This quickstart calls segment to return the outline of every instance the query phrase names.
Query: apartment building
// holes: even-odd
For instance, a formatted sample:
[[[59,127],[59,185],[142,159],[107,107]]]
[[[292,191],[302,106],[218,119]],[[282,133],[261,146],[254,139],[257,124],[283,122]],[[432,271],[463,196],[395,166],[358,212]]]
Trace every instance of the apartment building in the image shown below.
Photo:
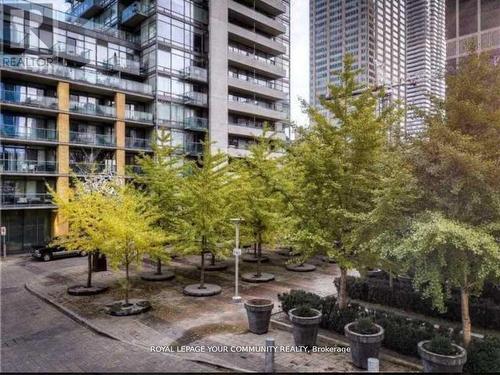
[[[136,156],[151,151],[151,137],[155,131],[170,133],[172,143],[185,157],[198,157],[202,151],[202,141],[208,136],[214,149],[228,153],[232,157],[245,157],[248,147],[263,131],[264,122],[275,131],[274,136],[283,137],[289,116],[289,2],[284,0],[93,0],[73,1],[64,12],[60,7],[20,0],[3,1],[2,35],[0,152],[1,196],[1,225],[7,228],[7,254],[26,251],[67,230],[47,192],[47,185],[64,194],[71,184],[71,176],[83,176],[90,173],[126,176],[136,170]]]
[[[447,43],[446,47],[447,59],[447,65],[451,67],[455,66],[460,57],[467,55],[469,45],[474,45],[478,51],[491,54],[492,62],[496,64],[500,63],[500,1],[496,0],[446,0],[446,35]]]

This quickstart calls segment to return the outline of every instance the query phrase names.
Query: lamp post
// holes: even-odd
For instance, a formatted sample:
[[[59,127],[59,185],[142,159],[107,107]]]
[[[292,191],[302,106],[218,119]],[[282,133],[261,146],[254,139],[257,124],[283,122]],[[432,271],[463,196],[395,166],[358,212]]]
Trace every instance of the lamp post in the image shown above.
[[[239,281],[239,257],[241,254],[241,250],[239,246],[239,233],[240,223],[244,220],[240,218],[234,218],[229,220],[235,225],[235,247],[233,250],[233,254],[235,257],[235,294],[232,298],[233,303],[241,303],[241,298],[238,291]]]

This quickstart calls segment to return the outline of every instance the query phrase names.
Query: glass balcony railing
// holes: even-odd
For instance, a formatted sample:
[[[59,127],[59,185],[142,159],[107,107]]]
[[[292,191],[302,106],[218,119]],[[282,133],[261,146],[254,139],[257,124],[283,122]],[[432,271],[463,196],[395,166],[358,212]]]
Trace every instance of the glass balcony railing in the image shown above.
[[[116,173],[116,166],[113,160],[109,160],[105,162],[97,162],[93,163],[89,162],[70,162],[70,168],[74,173],[79,174],[112,174]]]
[[[130,111],[132,110],[126,110],[125,114],[125,118],[128,120],[144,122],[152,122],[153,120],[153,114],[148,112],[136,111],[137,110]]]
[[[185,93],[184,96],[184,103],[186,104],[190,104],[200,106],[206,106],[208,103],[208,97],[206,93],[191,91],[192,92]]]
[[[70,111],[88,115],[97,116],[112,117],[116,117],[116,111],[115,107],[103,105],[99,105],[87,103],[83,103],[71,101],[69,107]]]
[[[6,173],[4,172],[21,173],[30,173],[35,174],[39,173],[43,174],[48,173],[57,173],[57,162],[53,161],[24,160],[0,159],[0,171]]]
[[[197,156],[202,154],[203,152],[203,144],[199,142],[186,142],[185,145],[184,150],[186,154],[193,156]]]
[[[1,193],[1,207],[33,207],[42,206],[53,205],[52,196],[48,193]]]
[[[136,149],[149,150],[151,149],[151,143],[150,139],[139,138],[131,137],[126,137],[125,142],[125,146],[128,148]]]
[[[91,50],[86,48],[80,47],[62,42],[57,42],[53,47],[53,51],[54,55],[69,59],[77,60],[79,61],[86,62],[90,61]]]
[[[183,76],[188,79],[201,81],[203,82],[207,82],[208,78],[208,74],[206,69],[199,67],[195,66],[191,66],[186,68],[183,72]]]
[[[43,108],[56,109],[58,108],[58,101],[56,97],[40,96],[28,95],[24,93],[18,91],[8,90],[1,90],[0,97],[1,101],[5,103],[21,104],[29,106],[39,107]]]
[[[151,8],[148,4],[143,4],[139,1],[135,1],[126,8],[123,11],[121,15],[121,24],[128,26],[134,26],[136,25],[147,17]]]
[[[209,130],[208,129],[208,120],[207,118],[195,117],[190,117],[185,120],[184,124],[184,128],[188,130],[205,131]]]
[[[43,128],[26,128],[15,126],[6,125],[2,125],[0,129],[0,136],[3,138],[19,139],[39,141],[57,141],[57,130],[53,129]]]
[[[84,0],[79,4],[72,9],[71,14],[78,17],[86,17],[99,11],[103,9],[105,5],[105,1],[101,0]]]
[[[125,58],[120,58],[116,56],[113,56],[106,61],[103,65],[106,69],[110,70],[123,71],[139,75],[141,72],[141,66],[140,61],[133,60]]]
[[[114,146],[116,143],[113,135],[107,134],[99,134],[87,132],[80,132],[70,131],[70,142],[73,143],[90,145],[105,146]]]
[[[68,67],[63,65],[54,63],[37,65],[36,61],[36,57],[34,57],[35,61],[31,64],[9,65],[9,68],[16,70],[20,70],[32,72],[41,75],[54,76],[58,78],[62,78],[74,81],[82,82],[88,84],[118,89],[131,92],[148,95],[152,95],[152,86],[148,84],[124,79],[118,77],[87,70]]]
[[[126,165],[125,169],[127,175],[142,174],[143,172],[143,170],[141,166],[139,165]]]

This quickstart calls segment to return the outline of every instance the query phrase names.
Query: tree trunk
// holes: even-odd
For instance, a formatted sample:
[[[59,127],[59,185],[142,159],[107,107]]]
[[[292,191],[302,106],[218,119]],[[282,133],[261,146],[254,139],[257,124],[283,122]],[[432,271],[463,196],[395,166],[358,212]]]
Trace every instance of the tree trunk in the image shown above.
[[[202,243],[201,262],[201,267],[200,284],[199,289],[204,289],[205,287],[205,259],[206,241],[204,236],[202,239]]]
[[[253,248],[254,246],[254,256],[256,259],[257,255],[257,242],[255,242]]]
[[[161,275],[162,273],[162,263],[160,258],[158,258],[157,261],[157,268],[156,273],[157,275]]]
[[[461,311],[462,319],[463,341],[464,347],[468,347],[471,341],[471,323],[469,311],[469,293],[467,288],[461,288]]]
[[[209,253],[211,254],[211,265],[214,266],[215,264],[215,260],[216,260],[215,256],[213,252]]]
[[[347,307],[347,269],[341,267],[340,272],[341,272],[340,277],[340,282],[338,294],[338,305],[340,309],[343,309]]]
[[[128,255],[126,258],[126,265],[125,263],[126,269],[126,280],[125,297],[125,305],[128,305],[129,303],[129,266]]]
[[[256,276],[260,278],[262,274],[261,269],[261,255],[262,251],[261,244],[261,237],[260,233],[257,237],[256,247],[257,249],[257,272]]]
[[[389,284],[391,291],[393,288],[393,275],[392,271],[389,271]]]
[[[88,254],[88,265],[87,282],[87,288],[91,288],[92,284],[92,254],[90,251]]]

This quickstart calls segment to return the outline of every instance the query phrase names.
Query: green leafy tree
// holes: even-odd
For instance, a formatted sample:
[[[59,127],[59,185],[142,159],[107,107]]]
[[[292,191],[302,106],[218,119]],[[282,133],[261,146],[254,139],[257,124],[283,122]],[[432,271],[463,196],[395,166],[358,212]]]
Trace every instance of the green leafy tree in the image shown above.
[[[180,214],[176,226],[174,244],[175,250],[182,254],[191,255],[195,254],[201,256],[201,271],[199,289],[205,289],[205,254],[211,253],[215,256],[226,256],[229,248],[228,238],[232,235],[232,229],[230,221],[232,210],[231,198],[233,194],[232,176],[229,172],[228,160],[226,155],[220,152],[212,154],[210,150],[210,143],[203,142],[203,157],[196,161],[185,161],[180,192]]]
[[[97,225],[92,228],[91,234],[99,248],[106,256],[113,268],[125,267],[125,304],[129,304],[130,276],[130,266],[140,267],[142,257],[146,254],[156,254],[163,251],[166,242],[166,238],[162,230],[156,226],[159,219],[159,212],[146,195],[129,186],[116,186],[113,195],[108,200],[107,210]]]
[[[281,178],[280,167],[282,156],[276,152],[280,147],[278,139],[273,138],[271,133],[264,130],[263,135],[258,138],[258,142],[251,146],[249,155],[235,163],[235,172],[239,176],[238,197],[237,203],[244,220],[243,224],[247,226],[255,244],[257,260],[257,268],[256,277],[261,277],[261,271],[262,244],[267,244],[272,247],[283,233],[283,214],[285,207],[282,193],[279,187]]]
[[[311,120],[311,126],[300,131],[297,142],[291,147],[288,168],[289,179],[293,181],[290,192],[292,231],[290,236],[295,247],[302,257],[308,257],[318,252],[322,252],[336,259],[341,271],[338,303],[342,309],[347,305],[346,277],[348,269],[353,268],[361,269],[371,265],[376,261],[378,255],[369,248],[362,246],[356,233],[375,204],[376,192],[385,173],[384,162],[386,158],[388,138],[388,131],[396,124],[400,114],[391,104],[379,109],[379,102],[384,99],[384,90],[375,90],[360,84],[357,78],[358,72],[352,68],[352,57],[348,55],[344,61],[344,69],[340,75],[340,84],[329,86],[329,94],[327,98],[320,98],[322,109],[306,106]]]
[[[163,230],[167,238],[172,237],[177,227],[177,222],[180,211],[179,207],[180,203],[179,194],[180,181],[182,170],[182,161],[177,155],[175,147],[171,146],[170,137],[168,134],[161,134],[157,133],[153,143],[153,154],[146,154],[136,159],[142,173],[136,174],[135,181],[142,186],[144,186],[150,200],[159,210],[160,214],[158,224]],[[162,274],[162,261],[169,261],[170,255],[165,249],[148,255],[157,260],[157,274]]]
[[[385,241],[387,247],[392,249],[392,255],[403,261],[407,268],[413,271],[415,287],[427,297],[431,297],[436,307],[441,310],[445,308],[444,303],[451,288],[460,288],[464,345],[469,345],[471,338],[471,323],[469,311],[469,296],[479,294],[487,276],[500,276],[500,250],[499,246],[500,210],[500,114],[498,104],[500,100],[500,67],[490,63],[488,56],[473,53],[463,60],[457,70],[447,76],[447,96],[445,101],[437,104],[437,112],[426,117],[427,130],[423,136],[414,141],[407,158],[413,177],[416,194],[409,204],[395,204],[394,216],[401,219],[399,225],[390,226],[392,233],[383,230],[376,240],[379,244]],[[398,198],[404,198],[404,194],[398,194]],[[389,192],[386,200],[391,201]]]
[[[92,288],[92,257],[98,252],[99,248],[98,244],[92,234],[96,227],[100,226],[104,216],[108,210],[109,202],[107,198],[110,187],[110,180],[103,178],[98,178],[94,176],[88,176],[85,181],[74,179],[73,186],[67,192],[57,192],[50,190],[54,202],[61,216],[68,223],[68,229],[67,233],[56,238],[52,241],[52,245],[57,246],[61,246],[71,251],[84,251],[87,253],[88,265],[86,288]]]

